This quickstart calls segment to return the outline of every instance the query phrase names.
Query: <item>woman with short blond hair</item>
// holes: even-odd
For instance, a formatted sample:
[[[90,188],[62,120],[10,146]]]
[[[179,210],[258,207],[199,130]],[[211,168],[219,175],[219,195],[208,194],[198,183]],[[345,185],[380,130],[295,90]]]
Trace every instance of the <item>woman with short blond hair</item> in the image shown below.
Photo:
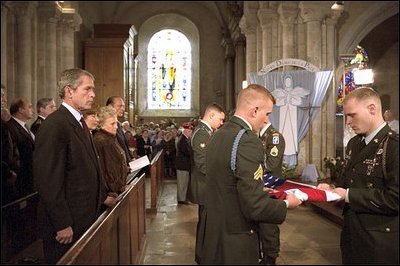
[[[117,111],[111,106],[100,107],[98,112],[99,124],[99,130],[95,132],[93,141],[99,157],[100,169],[102,173],[103,181],[107,190],[107,193],[122,193],[125,189],[127,174],[130,172],[126,162],[124,151],[119,145],[116,138],[117,130]]]

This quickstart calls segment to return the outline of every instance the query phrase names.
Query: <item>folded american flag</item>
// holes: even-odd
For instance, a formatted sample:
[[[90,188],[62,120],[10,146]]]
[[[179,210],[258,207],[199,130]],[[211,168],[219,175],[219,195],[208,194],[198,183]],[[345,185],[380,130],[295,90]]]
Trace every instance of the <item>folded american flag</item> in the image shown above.
[[[303,201],[323,202],[340,200],[340,196],[334,192],[318,189],[315,186],[292,181],[277,177],[270,174],[266,174],[263,176],[264,186],[273,189],[268,191],[268,193],[271,197],[281,199],[285,199],[287,194],[294,194],[298,198]]]

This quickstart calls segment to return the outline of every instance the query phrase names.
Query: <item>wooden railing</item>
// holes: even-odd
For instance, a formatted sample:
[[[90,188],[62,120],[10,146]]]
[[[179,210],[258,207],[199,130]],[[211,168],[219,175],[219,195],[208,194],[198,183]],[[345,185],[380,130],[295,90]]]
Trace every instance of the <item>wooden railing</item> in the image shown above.
[[[150,169],[151,182],[150,201],[150,209],[148,209],[148,211],[153,212],[157,210],[157,206],[158,198],[161,194],[162,190],[162,179],[164,172],[164,155],[163,150],[160,150],[154,157],[151,162]]]
[[[38,192],[33,193],[1,207],[2,230],[1,249],[1,264],[9,262],[12,257],[26,248],[38,238],[37,231],[37,218]]]
[[[145,173],[133,180],[130,186],[125,194],[116,206],[105,211],[97,220],[86,232],[67,252],[58,262],[57,265],[70,264],[140,264],[143,260],[144,250],[146,238],[145,223]]]

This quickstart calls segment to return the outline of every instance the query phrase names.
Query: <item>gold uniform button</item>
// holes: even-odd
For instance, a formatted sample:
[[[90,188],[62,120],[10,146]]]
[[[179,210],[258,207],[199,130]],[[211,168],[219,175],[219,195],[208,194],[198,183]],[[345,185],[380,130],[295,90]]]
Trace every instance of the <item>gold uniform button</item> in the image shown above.
[[[375,186],[371,183],[367,183],[367,188],[373,188]]]
[[[387,232],[390,232],[391,231],[390,228],[386,227],[388,228],[385,228],[386,233]]]
[[[355,172],[355,168],[352,168],[352,172]]]
[[[350,183],[352,184],[353,183],[353,179],[350,179]]]
[[[250,234],[254,234],[254,230],[251,229],[250,232]]]

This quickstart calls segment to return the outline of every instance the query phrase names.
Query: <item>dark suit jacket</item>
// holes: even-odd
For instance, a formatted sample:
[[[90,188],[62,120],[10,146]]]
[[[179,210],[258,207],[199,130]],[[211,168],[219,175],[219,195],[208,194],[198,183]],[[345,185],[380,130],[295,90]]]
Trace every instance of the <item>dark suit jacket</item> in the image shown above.
[[[191,197],[192,202],[200,205],[204,205],[205,176],[206,174],[206,153],[208,142],[211,136],[212,132],[207,125],[200,121],[196,128],[194,130],[191,139],[191,149],[192,153],[191,158],[191,176],[190,185],[192,199]]]
[[[133,157],[130,152],[129,147],[129,143],[124,133],[120,122],[118,122],[117,137],[118,142],[121,147],[124,151],[125,153],[127,165],[133,158]]]
[[[15,182],[11,182],[10,179],[13,175],[12,171],[16,172],[19,167],[19,157],[18,152],[16,148],[13,143],[8,127],[7,123],[1,120],[1,172],[1,182],[2,191],[1,196],[2,202],[1,200],[2,205],[9,203],[17,199],[19,197]]]
[[[361,136],[357,135],[350,139],[346,151],[346,158],[345,174],[337,180],[336,185],[345,188],[349,188],[348,196],[350,201],[344,205],[344,220],[341,243],[343,264],[390,264],[397,265],[399,261],[399,240],[398,236],[399,222],[399,147],[398,136],[386,125],[377,134],[367,146],[360,150]],[[384,158],[384,144],[387,140],[386,156]],[[385,163],[386,174],[382,171],[383,159]]]
[[[191,150],[189,141],[191,141],[183,134],[180,135],[177,145],[177,155],[175,161],[175,165],[177,170],[181,170],[190,172],[191,168]]]
[[[29,194],[34,192],[33,183],[32,164],[32,160],[34,148],[35,143],[31,135],[12,117],[8,122],[8,128],[14,145],[18,151],[19,157],[19,161],[20,165],[16,172],[17,174],[17,179],[16,183],[20,196],[25,196]]]
[[[31,129],[32,133],[36,135],[36,134],[39,129],[41,125],[44,120],[44,119],[39,116],[38,116],[36,120],[35,120],[31,126],[30,131]]]
[[[81,125],[65,107],[61,105],[59,109],[47,117],[37,134],[36,139],[33,168],[34,172],[35,184],[39,194],[39,202],[38,213],[39,225],[43,238],[54,238],[56,232],[71,226],[74,230],[74,242],[92,225],[99,215],[101,203],[100,177],[98,161],[92,146],[85,136]]]
[[[207,264],[258,264],[258,251],[257,222],[264,222],[278,224],[282,223],[286,216],[287,209],[284,201],[268,198],[263,190],[263,183],[262,179],[264,158],[262,144],[258,136],[251,131],[243,120],[234,116],[217,131],[212,136],[206,152],[206,160],[205,221],[205,230],[202,263]],[[231,171],[231,153],[235,137],[242,128],[247,129],[241,138],[237,149],[236,170]]]

